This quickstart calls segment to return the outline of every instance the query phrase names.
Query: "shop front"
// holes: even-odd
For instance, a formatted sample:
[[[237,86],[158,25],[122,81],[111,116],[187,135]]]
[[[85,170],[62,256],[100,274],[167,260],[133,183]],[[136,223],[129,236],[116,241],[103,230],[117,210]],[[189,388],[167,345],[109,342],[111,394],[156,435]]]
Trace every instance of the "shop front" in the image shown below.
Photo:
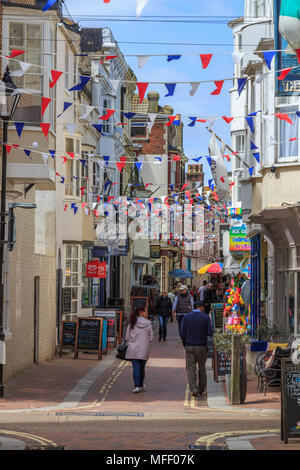
[[[291,336],[300,335],[300,204],[295,204],[287,207],[266,209],[258,214],[250,217],[251,221],[249,225],[249,234],[256,244],[256,248],[252,241],[252,264],[256,258],[256,264],[261,261],[256,257],[257,251],[258,237],[262,235],[268,239],[273,249],[272,259],[268,259],[272,268],[269,272],[269,276],[268,283],[270,287],[269,295],[273,298],[273,302],[272,315],[268,315],[268,322],[277,329],[276,338],[279,341],[285,342],[289,340]],[[253,303],[256,304],[257,309],[256,316],[260,315],[258,299],[259,295],[259,289],[254,294]],[[255,283],[257,279],[252,280]]]

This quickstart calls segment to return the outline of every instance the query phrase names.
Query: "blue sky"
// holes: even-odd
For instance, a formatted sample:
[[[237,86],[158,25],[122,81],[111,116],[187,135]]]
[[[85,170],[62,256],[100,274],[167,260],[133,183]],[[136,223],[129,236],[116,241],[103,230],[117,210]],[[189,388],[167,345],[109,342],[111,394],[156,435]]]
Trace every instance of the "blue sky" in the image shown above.
[[[131,67],[140,81],[161,81],[168,83],[183,81],[218,80],[231,77],[233,73],[233,62],[231,54],[223,54],[233,51],[231,29],[225,24],[148,23],[142,22],[130,22],[98,21],[80,22],[80,26],[95,27],[110,27],[124,55],[129,54],[145,55],[150,54],[185,54],[218,53],[214,55],[207,69],[203,70],[199,56],[185,57],[168,63],[165,57],[152,57],[143,68],[138,68],[136,57],[125,57],[127,62]],[[160,105],[168,104],[174,108],[174,114],[178,113],[184,116],[230,116],[230,97],[229,92],[232,82],[224,82],[223,90],[219,96],[210,96],[215,87],[213,83],[201,84],[193,98],[189,96],[190,85],[178,84],[173,97],[164,98],[167,91],[163,85],[149,85],[147,92],[155,90],[160,93]],[[238,17],[243,15],[244,2],[240,0],[149,0],[141,15],[174,15],[178,16],[191,15],[208,15]],[[136,0],[113,0],[108,4],[104,4],[102,0],[90,0],[86,3],[81,0],[67,0],[66,4],[70,12],[76,19],[76,15],[135,15]],[[208,154],[208,146],[210,135],[203,124],[199,123],[193,128],[187,127],[188,119],[183,118],[184,126],[184,147],[185,153],[189,159],[199,156]],[[202,43],[208,44],[215,43],[227,44],[230,46],[186,46],[123,44],[123,41],[151,42]],[[230,145],[229,125],[222,120],[216,122],[213,129]],[[206,179],[210,177],[210,171],[205,163]]]

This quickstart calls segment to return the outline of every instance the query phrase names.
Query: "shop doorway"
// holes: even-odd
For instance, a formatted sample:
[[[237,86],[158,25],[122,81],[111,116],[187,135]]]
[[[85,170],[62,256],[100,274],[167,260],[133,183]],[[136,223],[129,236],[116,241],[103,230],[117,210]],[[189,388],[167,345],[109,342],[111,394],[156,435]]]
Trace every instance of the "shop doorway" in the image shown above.
[[[39,363],[39,316],[40,294],[40,277],[34,277],[34,341],[33,358],[33,362],[37,364]]]

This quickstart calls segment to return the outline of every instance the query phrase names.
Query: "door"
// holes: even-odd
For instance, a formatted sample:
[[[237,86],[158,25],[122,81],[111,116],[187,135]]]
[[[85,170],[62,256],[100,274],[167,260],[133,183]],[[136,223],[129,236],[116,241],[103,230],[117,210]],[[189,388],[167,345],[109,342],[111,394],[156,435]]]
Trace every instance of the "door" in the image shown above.
[[[34,353],[33,362],[38,364],[39,362],[39,315],[40,293],[40,277],[35,277],[34,280]]]

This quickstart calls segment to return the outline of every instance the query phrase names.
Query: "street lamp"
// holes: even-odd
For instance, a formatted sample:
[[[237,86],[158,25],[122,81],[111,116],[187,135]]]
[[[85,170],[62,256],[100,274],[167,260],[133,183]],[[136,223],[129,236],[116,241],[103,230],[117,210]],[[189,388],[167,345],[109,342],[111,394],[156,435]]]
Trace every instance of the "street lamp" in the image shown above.
[[[7,153],[6,146],[8,138],[8,125],[14,114],[21,96],[20,94],[13,94],[13,91],[17,89],[11,78],[8,65],[0,84],[0,117],[3,122],[2,156],[2,172],[0,212],[0,397],[4,396],[3,374],[5,359],[5,341],[4,318],[4,294],[4,289],[3,280],[5,231],[6,203],[6,186],[7,164]]]

